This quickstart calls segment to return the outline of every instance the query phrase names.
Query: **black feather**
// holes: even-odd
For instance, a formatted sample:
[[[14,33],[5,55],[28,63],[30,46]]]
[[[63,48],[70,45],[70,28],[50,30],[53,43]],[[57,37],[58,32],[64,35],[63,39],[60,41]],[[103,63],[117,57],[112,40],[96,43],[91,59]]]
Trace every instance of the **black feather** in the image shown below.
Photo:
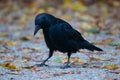
[[[87,49],[92,51],[97,50],[97,51],[101,51],[103,50],[91,44],[82,37],[80,33],[76,30],[72,28],[70,24],[63,20],[55,17],[51,15],[46,13],[42,13],[42,14],[37,15],[35,19],[35,25],[38,27],[35,29],[35,33],[37,33],[38,30],[41,29],[43,30],[44,37],[47,45],[50,50],[49,55],[49,57],[40,65],[44,65],[45,62],[52,56],[53,52],[57,50],[63,52],[67,52],[68,54],[68,62],[69,64],[69,59],[73,51],[74,52],[75,52],[79,50],[80,49]],[[68,68],[68,63],[67,66]]]

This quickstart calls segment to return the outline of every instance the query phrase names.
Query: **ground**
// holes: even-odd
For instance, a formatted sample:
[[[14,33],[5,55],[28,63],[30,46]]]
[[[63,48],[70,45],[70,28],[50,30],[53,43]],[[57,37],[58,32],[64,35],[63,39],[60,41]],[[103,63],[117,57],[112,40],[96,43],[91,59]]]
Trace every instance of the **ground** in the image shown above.
[[[46,59],[47,58],[49,50],[46,45],[43,35],[41,30],[36,36],[33,36],[34,28],[34,18],[40,11],[43,12],[47,11],[43,9],[34,14],[29,13],[30,12],[25,10],[27,9],[21,11],[24,11],[30,15],[31,17],[29,20],[26,14],[23,17],[23,12],[20,16],[18,20],[14,19],[12,21],[10,17],[14,13],[18,15],[21,10],[16,11],[19,13],[12,12],[8,15],[3,17],[0,20],[0,73],[0,80],[57,80],[109,80],[120,80],[120,29],[120,25],[119,21],[120,19],[119,14],[119,10],[116,6],[112,8],[103,4],[89,6],[77,5],[78,6],[74,11],[74,7],[66,10],[66,8],[62,9],[60,8],[56,9],[52,8],[48,8],[47,12],[68,22],[73,26],[73,28],[79,31],[85,39],[104,50],[103,52],[99,52],[95,51],[93,52],[86,50],[80,50],[80,52],[73,53],[71,59],[71,68],[64,69],[60,68],[65,65],[67,58],[66,53],[62,53],[58,51],[54,52],[54,53],[53,57],[48,60],[46,64],[50,65],[49,66],[37,67],[33,65],[41,63],[44,59]],[[79,8],[81,9],[79,10],[75,10]],[[10,19],[7,22],[6,19]],[[34,10],[31,11],[34,12]]]

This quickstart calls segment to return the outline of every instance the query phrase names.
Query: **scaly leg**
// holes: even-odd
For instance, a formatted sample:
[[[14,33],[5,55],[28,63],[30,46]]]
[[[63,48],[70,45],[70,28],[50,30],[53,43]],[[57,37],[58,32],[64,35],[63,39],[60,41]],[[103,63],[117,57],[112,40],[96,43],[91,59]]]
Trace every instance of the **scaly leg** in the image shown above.
[[[37,64],[35,65],[39,67],[44,66],[49,66],[45,64],[48,59],[52,57],[53,53],[53,50],[51,50],[50,49],[48,58],[44,60],[41,64]]]
[[[67,56],[68,56],[67,64],[63,67],[63,69],[68,68],[70,68],[70,60],[71,52],[68,52]]]

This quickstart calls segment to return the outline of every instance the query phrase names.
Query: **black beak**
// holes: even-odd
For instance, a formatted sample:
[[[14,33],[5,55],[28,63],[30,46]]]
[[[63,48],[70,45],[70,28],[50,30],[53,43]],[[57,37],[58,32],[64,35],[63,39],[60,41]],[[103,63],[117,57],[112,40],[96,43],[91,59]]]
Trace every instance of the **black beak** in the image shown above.
[[[39,25],[35,25],[35,27],[34,36],[35,36],[37,32],[38,32],[40,28]]]

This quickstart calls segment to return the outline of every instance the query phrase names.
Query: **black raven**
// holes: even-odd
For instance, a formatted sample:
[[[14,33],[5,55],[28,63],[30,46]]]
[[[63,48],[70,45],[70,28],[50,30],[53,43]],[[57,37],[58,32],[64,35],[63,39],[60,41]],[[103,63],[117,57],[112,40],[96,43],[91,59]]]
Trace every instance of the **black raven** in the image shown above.
[[[50,14],[46,13],[40,13],[42,14],[38,14],[35,19],[35,27],[34,36],[41,28],[43,31],[43,32],[45,40],[46,43],[48,48],[49,48],[49,54],[48,58],[41,63],[42,64],[37,64],[37,66],[41,66],[46,65],[45,62],[51,57],[52,57],[54,51],[58,50],[59,51],[64,53],[67,52],[68,59],[67,63],[64,68],[70,67],[69,62],[70,64],[70,60],[69,60],[72,53],[74,53],[80,49],[87,49],[92,51],[96,50],[99,51],[103,51],[103,50],[91,44],[83,38],[79,32],[72,28],[70,24],[63,20],[55,17]]]

